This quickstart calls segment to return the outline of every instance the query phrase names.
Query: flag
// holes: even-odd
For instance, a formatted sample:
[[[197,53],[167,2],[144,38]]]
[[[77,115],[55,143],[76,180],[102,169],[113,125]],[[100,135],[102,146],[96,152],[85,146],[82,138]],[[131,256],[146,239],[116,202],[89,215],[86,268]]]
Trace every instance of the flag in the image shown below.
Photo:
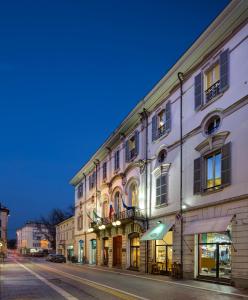
[[[133,209],[133,207],[131,206],[127,206],[124,201],[123,196],[122,198],[122,203],[124,208],[128,210]]]
[[[93,213],[94,219],[99,220],[102,218],[98,216],[95,210],[93,210]]]
[[[111,201],[110,203],[109,216],[110,220],[111,219],[113,212],[114,214],[114,209]]]
[[[87,211],[86,213],[89,219],[93,222],[93,220],[88,213]]]

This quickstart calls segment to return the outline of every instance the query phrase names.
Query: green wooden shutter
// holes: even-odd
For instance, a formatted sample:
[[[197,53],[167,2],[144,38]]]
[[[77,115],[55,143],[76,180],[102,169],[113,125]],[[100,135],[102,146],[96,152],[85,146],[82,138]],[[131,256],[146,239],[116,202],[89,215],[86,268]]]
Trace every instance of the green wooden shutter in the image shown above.
[[[152,141],[155,141],[156,140],[158,135],[157,133],[158,129],[157,126],[157,115],[155,114],[152,119]]]
[[[220,91],[223,92],[228,88],[229,84],[229,49],[228,49],[224,51],[220,54]]]
[[[222,186],[226,186],[231,184],[231,142],[230,142],[226,144],[222,147],[221,167],[221,182]]]
[[[201,175],[202,159],[200,156],[199,158],[195,159],[194,162],[194,175],[193,192],[194,194],[198,194],[201,193],[202,189]]]
[[[166,132],[169,132],[171,129],[171,103],[172,102],[168,101],[165,108],[165,119],[166,117],[165,126]]]
[[[201,106],[203,103],[203,76],[202,72],[195,76],[195,110],[196,110],[201,107]]]

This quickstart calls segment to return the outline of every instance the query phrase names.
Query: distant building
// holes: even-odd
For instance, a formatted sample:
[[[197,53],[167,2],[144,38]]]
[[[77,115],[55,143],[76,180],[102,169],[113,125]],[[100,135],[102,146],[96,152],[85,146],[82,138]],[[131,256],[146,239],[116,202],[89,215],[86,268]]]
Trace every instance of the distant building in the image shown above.
[[[74,256],[74,216],[71,217],[57,224],[56,229],[56,253],[58,253],[63,255],[68,259],[66,260],[71,260],[71,257]]]
[[[24,226],[16,231],[17,237],[17,249],[19,253],[24,254],[32,253],[50,249],[51,245],[47,237],[48,237],[48,231],[44,224],[42,224],[35,222],[27,222]]]
[[[4,253],[6,256],[7,250],[7,228],[9,212],[9,209],[5,207],[1,206],[1,202],[0,205],[0,253]]]

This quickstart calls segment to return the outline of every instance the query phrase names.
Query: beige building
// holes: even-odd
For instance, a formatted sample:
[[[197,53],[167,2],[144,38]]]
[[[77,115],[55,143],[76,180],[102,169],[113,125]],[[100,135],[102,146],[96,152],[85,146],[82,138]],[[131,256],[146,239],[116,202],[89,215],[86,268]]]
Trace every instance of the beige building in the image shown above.
[[[5,256],[7,253],[7,227],[8,223],[9,209],[3,206],[2,207],[0,202],[0,255],[2,252]]]
[[[75,188],[75,252],[79,261],[105,266],[171,275],[175,271],[174,263],[178,264],[185,278],[195,278],[244,286],[248,285],[248,169],[247,157],[248,137],[248,0],[232,1],[158,83],[130,113],[120,125],[92,157],[70,181]]]
[[[71,260],[72,256],[74,256],[74,226],[75,228],[74,220],[74,216],[73,216],[69,218],[60,223],[56,226],[56,253],[58,253],[63,255],[68,259],[66,260]]]

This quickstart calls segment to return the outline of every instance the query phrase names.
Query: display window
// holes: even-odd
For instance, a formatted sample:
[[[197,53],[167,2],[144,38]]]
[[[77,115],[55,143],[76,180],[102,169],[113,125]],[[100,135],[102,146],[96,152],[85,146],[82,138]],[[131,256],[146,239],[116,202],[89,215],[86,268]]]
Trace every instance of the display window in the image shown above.
[[[158,266],[161,273],[161,274],[166,273],[164,274],[171,272],[172,267],[173,249],[173,233],[174,232],[170,231],[164,236],[163,240],[156,240],[155,243],[155,248],[156,262]]]
[[[198,268],[199,276],[205,276],[212,277],[220,279],[230,279],[231,275],[231,237],[230,233],[204,233],[199,235],[199,246],[198,255],[199,259]]]

